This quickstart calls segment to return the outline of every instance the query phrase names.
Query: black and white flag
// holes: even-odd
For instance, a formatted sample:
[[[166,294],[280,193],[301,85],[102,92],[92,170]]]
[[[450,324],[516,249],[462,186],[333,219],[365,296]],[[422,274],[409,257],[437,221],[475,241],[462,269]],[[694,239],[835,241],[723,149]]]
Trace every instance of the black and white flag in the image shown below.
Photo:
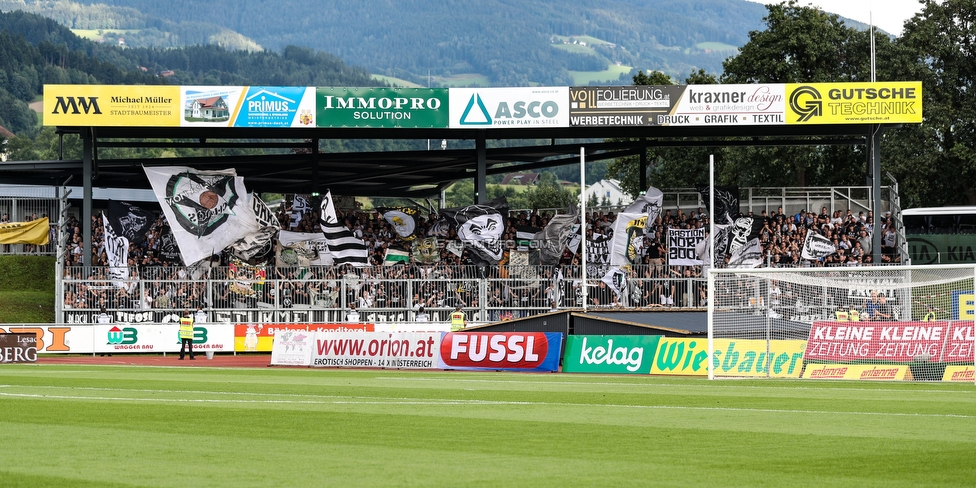
[[[661,190],[652,186],[625,209],[623,213],[636,214],[642,214],[647,216],[645,231],[645,235],[649,233],[660,213],[663,204],[664,196]]]
[[[417,238],[418,227],[417,222],[420,216],[420,210],[412,207],[394,207],[390,208],[382,207],[378,207],[377,210],[392,227],[399,238],[404,241],[411,241]]]
[[[240,239],[230,246],[232,254],[242,260],[246,261],[268,255],[275,249],[274,243],[275,237],[279,230],[278,222],[272,211],[268,207],[258,196],[252,193],[248,197],[252,209],[260,227],[258,231],[247,235]]]
[[[739,190],[737,186],[715,186],[715,209],[708,208],[709,215],[713,216],[714,222],[718,224],[729,224],[740,216],[739,195]],[[710,201],[710,187],[707,185],[697,185],[697,189],[707,208]]]
[[[281,230],[278,234],[278,243],[276,249],[276,261],[278,266],[287,267],[317,265],[334,265],[331,255],[328,252],[328,245],[325,236],[321,233],[303,233]]]
[[[610,264],[610,249],[611,239],[604,234],[596,233],[592,233],[592,239],[585,240],[587,274],[591,276],[597,276],[605,273],[607,268]]]
[[[830,239],[817,233],[812,231],[808,231],[801,252],[801,258],[808,260],[817,260],[833,254],[837,252],[837,248]]]
[[[330,190],[323,198],[321,206],[320,224],[328,245],[328,251],[336,265],[349,264],[359,267],[369,266],[368,249],[362,240],[358,238],[344,225],[338,220]]]
[[[473,252],[473,258],[492,264],[498,264],[504,253],[502,238],[506,228],[506,220],[509,208],[507,200],[504,196],[484,203],[441,210],[441,214],[456,227],[458,236]]]
[[[185,264],[190,265],[221,251],[243,237],[258,231],[260,227],[248,200],[242,177],[238,177],[233,169],[218,171],[200,171],[187,167],[172,166],[144,168],[155,194],[172,229]]]
[[[124,236],[116,235],[104,211],[102,217],[104,228],[104,248],[108,262],[108,278],[112,280],[114,285],[120,288],[125,286],[124,282],[128,277],[129,273],[128,266],[128,254],[129,240]]]
[[[413,243],[412,254],[416,262],[424,264],[432,264],[440,261],[440,250],[438,246],[438,241],[436,237],[423,237],[416,239]]]
[[[729,268],[754,268],[759,266],[763,263],[762,256],[762,248],[758,237],[750,240],[745,244],[739,247],[730,257],[728,265]]]
[[[296,194],[293,199],[293,203],[291,207],[291,212],[289,216],[289,230],[293,230],[297,228],[305,213],[312,211],[312,207],[305,196]]]
[[[747,242],[760,236],[764,223],[762,219],[750,217],[741,217],[734,220],[734,224],[730,229],[728,249],[728,254],[735,254],[739,248],[746,244]]]
[[[572,247],[574,235],[573,231],[574,227],[578,228],[575,223],[577,218],[576,213],[554,215],[543,229],[535,234],[536,248],[530,250],[530,265],[553,265],[558,264],[563,255],[564,249]],[[575,235],[576,240],[575,247],[579,247],[579,236],[578,231]]]
[[[108,219],[116,235],[123,236],[133,243],[140,243],[145,240],[145,236],[155,221],[155,215],[151,212],[126,202],[110,200],[108,206]]]
[[[626,273],[619,268],[614,266],[609,269],[607,273],[603,276],[602,281],[608,285],[616,294],[618,302],[623,307],[629,306],[628,296],[629,297],[627,278]]]

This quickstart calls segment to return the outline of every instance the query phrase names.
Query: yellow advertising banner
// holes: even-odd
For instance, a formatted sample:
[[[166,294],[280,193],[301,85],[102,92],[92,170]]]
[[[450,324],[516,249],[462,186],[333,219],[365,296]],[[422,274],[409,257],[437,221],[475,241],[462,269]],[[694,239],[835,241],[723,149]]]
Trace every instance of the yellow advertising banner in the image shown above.
[[[49,242],[49,220],[46,216],[42,218],[28,222],[16,222],[0,224],[0,244],[26,244],[47,245]]]
[[[180,86],[117,85],[45,85],[43,98],[44,126],[114,126],[147,127],[180,126]]]
[[[942,381],[967,382],[972,382],[976,381],[976,368],[972,365],[951,365],[946,367],[945,371],[943,375]]]
[[[900,381],[911,379],[908,365],[861,365],[839,364],[811,364],[806,367],[802,377],[806,379],[835,379],[858,380],[877,380]]]
[[[922,84],[918,81],[907,82],[833,83],[787,84],[786,124],[873,124],[922,123]]]
[[[713,366],[716,376],[733,377],[758,377],[799,378],[803,364],[803,354],[806,347],[806,340],[773,340],[768,342],[763,340],[740,340],[716,339],[713,344],[714,350]],[[650,374],[707,376],[707,338],[698,338],[692,339],[661,337],[651,368]]]

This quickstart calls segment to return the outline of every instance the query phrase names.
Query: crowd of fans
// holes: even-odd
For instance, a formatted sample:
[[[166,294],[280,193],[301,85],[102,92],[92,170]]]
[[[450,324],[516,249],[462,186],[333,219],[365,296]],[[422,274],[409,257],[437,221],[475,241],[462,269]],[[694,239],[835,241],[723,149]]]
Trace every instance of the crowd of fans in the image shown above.
[[[440,262],[425,265],[413,260],[398,266],[381,266],[388,248],[403,246],[392,226],[374,211],[357,210],[340,214],[341,221],[368,247],[372,267],[360,268],[317,266],[306,268],[276,266],[273,252],[263,259],[234,265],[227,251],[194,268],[184,267],[170,243],[168,223],[160,213],[143,240],[130,243],[128,251],[129,276],[122,287],[113,285],[105,270],[108,260],[103,244],[104,232],[101,216],[91,218],[94,267],[83,276],[82,257],[85,253],[81,223],[72,217],[68,226],[64,304],[66,308],[182,309],[200,306],[216,308],[255,308],[259,302],[283,307],[314,306],[329,309],[355,305],[361,309],[449,310],[460,305],[473,314],[484,313],[492,320],[536,310],[578,306],[581,252],[565,252],[559,265],[522,268],[507,265],[479,266],[466,247],[459,255],[447,246],[439,246]],[[873,213],[830,211],[824,206],[818,214],[809,210],[787,215],[782,209],[750,216],[763,220],[760,236],[764,262],[770,266],[855,266],[872,264],[871,236],[875,229]],[[607,266],[588,266],[588,304],[594,306],[704,306],[706,296],[701,266],[672,266],[668,264],[667,229],[708,228],[708,216],[702,208],[690,211],[665,209],[650,228],[636,266],[629,270],[625,297],[617,294],[601,279]],[[544,228],[553,214],[513,210],[502,239],[514,244],[519,227]],[[277,214],[282,229],[312,233],[320,232],[317,211],[293,217],[290,209],[281,208]],[[817,260],[802,260],[800,253],[808,232],[817,232],[833,242],[838,252]],[[598,210],[587,214],[586,238],[611,239],[616,213]],[[420,218],[417,222],[419,235],[437,235],[441,244],[458,239],[455,231],[433,218]],[[887,215],[881,225],[883,262],[898,262],[893,225]],[[487,280],[486,303],[480,304],[478,280]]]

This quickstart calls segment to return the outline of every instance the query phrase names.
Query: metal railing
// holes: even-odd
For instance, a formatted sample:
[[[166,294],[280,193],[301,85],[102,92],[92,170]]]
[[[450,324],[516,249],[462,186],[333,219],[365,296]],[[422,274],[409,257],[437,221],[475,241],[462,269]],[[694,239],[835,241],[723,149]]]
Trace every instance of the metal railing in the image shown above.
[[[556,267],[487,268],[472,266],[413,268],[399,266],[340,271],[333,267],[281,268],[273,271],[275,277],[269,278],[256,271],[246,275],[232,268],[212,268],[206,277],[194,279],[186,269],[168,267],[143,269],[126,280],[117,282],[109,279],[107,268],[69,267],[64,274],[59,314],[63,323],[90,323],[103,307],[119,321],[138,322],[164,322],[177,320],[183,310],[205,309],[212,321],[240,323],[319,323],[344,322],[348,311],[354,304],[363,322],[413,321],[421,306],[432,321],[446,321],[457,306],[461,306],[469,322],[485,322],[518,318],[551,311],[555,308],[583,308],[578,268],[564,267],[561,281]],[[675,308],[701,308],[705,306],[705,279],[700,277],[663,275],[663,268],[637,266],[631,272],[622,298],[598,277],[588,280],[586,309],[670,307]]]

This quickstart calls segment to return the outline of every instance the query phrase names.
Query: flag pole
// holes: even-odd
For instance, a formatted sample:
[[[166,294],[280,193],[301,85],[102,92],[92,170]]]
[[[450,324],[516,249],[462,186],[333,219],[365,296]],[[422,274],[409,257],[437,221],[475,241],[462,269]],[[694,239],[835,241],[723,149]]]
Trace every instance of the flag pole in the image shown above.
[[[581,186],[580,197],[580,206],[581,210],[580,221],[580,233],[582,237],[581,268],[581,284],[582,308],[585,313],[587,306],[587,278],[586,261],[587,257],[586,250],[586,207],[585,184],[585,148],[581,145],[580,152],[580,182]]]
[[[715,292],[714,287],[714,277],[712,272],[715,262],[715,257],[717,252],[715,248],[715,231],[716,209],[714,203],[715,186],[714,163],[714,153],[709,156],[709,186],[710,190],[709,195],[709,243],[710,251],[706,257],[710,262],[705,266],[707,281],[707,314],[709,318],[707,321],[707,358],[713,358],[714,350],[713,324]],[[706,361],[707,365],[707,376],[709,380],[714,379],[714,372],[713,361],[710,359]]]

